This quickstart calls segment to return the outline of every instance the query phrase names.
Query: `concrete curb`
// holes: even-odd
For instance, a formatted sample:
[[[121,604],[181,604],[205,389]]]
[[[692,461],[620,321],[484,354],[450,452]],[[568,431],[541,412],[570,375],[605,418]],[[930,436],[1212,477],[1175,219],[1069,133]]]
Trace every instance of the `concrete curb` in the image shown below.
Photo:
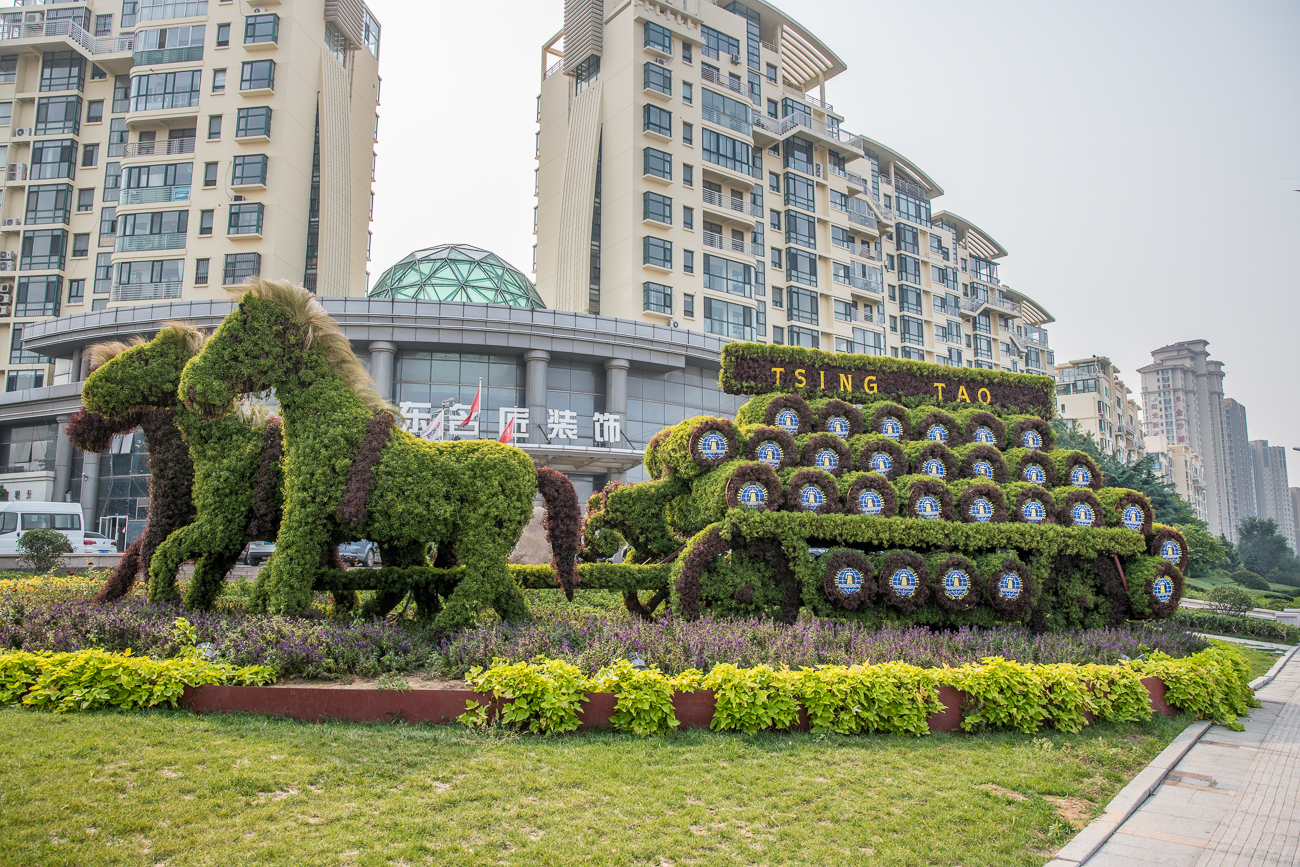
[[[1045,867],[1077,867],[1090,859],[1161,784],[1169,773],[1213,725],[1211,721],[1199,721],[1191,724],[1181,733],[1108,804],[1104,812],[1067,843]]]
[[[1253,690],[1257,690],[1269,684],[1277,675],[1286,664],[1296,653],[1300,647],[1292,647],[1289,651],[1282,656],[1268,672],[1252,681],[1250,685]]]

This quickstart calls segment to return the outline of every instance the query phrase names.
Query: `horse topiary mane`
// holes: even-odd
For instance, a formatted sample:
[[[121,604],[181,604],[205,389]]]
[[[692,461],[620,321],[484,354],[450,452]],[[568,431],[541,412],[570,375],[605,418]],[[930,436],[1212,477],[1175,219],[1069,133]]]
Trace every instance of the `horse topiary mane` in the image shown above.
[[[349,341],[312,293],[289,282],[250,278],[248,282],[229,290],[227,294],[238,300],[250,293],[260,300],[281,308],[294,323],[304,328],[303,349],[315,347],[322,351],[329,365],[372,411],[399,416],[399,411],[379,394],[368,371],[357,357]]]

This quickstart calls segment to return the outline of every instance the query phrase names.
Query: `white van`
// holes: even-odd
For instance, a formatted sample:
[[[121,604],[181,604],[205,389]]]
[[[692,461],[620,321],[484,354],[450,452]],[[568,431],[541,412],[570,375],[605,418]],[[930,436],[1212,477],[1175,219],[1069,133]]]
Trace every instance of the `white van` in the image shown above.
[[[0,554],[19,554],[18,541],[24,531],[38,528],[59,530],[68,538],[74,553],[80,553],[84,551],[83,524],[83,512],[80,503],[15,500],[0,503]]]

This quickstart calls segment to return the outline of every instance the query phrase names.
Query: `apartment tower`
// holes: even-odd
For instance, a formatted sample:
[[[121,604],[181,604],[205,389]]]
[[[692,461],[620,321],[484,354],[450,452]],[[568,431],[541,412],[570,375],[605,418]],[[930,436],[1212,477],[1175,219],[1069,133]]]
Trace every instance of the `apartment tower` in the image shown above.
[[[1237,539],[1237,527],[1243,518],[1257,515],[1258,511],[1252,450],[1249,440],[1246,411],[1244,406],[1232,398],[1223,398],[1222,437],[1224,456],[1227,513],[1225,522],[1227,539],[1235,543]]]
[[[1281,446],[1270,446],[1267,440],[1252,440],[1249,444],[1252,454],[1254,468],[1257,516],[1263,519],[1272,519],[1275,523],[1279,534],[1286,539],[1293,552],[1300,550],[1300,539],[1297,532],[1297,515],[1293,503],[1292,490],[1288,486],[1288,474],[1286,460],[1286,448]]]
[[[944,190],[915,163],[880,142],[847,131],[827,96],[827,83],[847,68],[828,45],[770,3],[697,0],[565,0],[565,27],[542,46],[538,105],[535,274],[539,295],[553,308],[669,325],[724,337],[1049,375],[1055,362],[1044,327],[1053,318],[1029,297],[999,281],[999,261],[1008,253],[990,234],[961,216],[932,207]]]
[[[1140,409],[1132,397],[1132,393],[1119,376],[1119,370],[1108,357],[1094,356],[1058,365],[1056,369],[1058,410],[1061,416],[1081,432],[1094,434],[1102,453],[1113,455],[1122,462],[1138,461],[1146,454],[1146,446],[1140,424]]]
[[[23,1],[0,17],[0,162],[4,167],[3,201],[0,205],[0,344],[9,350],[4,380],[8,392],[79,380],[85,373],[77,358],[56,366],[22,346],[22,329],[33,321],[122,305],[224,298],[224,289],[255,275],[301,283],[323,296],[364,296],[366,288],[374,155],[377,130],[379,23],[361,0],[167,0],[90,0],[86,2]]]

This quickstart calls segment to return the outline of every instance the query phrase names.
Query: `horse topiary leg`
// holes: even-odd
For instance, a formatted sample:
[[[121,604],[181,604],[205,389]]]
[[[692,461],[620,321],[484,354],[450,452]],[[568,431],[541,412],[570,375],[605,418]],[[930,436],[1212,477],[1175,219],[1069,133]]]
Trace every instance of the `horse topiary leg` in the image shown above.
[[[307,611],[312,603],[312,591],[316,573],[322,561],[322,553],[329,544],[326,529],[330,516],[322,509],[296,504],[295,500],[306,499],[304,491],[293,491],[286,498],[286,506],[275,550],[259,576],[264,582],[268,611],[274,614],[297,614]]]
[[[209,610],[224,588],[225,577],[238,560],[240,549],[232,551],[204,553],[197,558],[193,576],[185,597],[185,607],[190,610]]]
[[[518,537],[518,532],[511,534],[487,522],[478,527],[466,528],[455,544],[456,555],[466,569],[455,589],[445,601],[443,610],[435,620],[435,626],[446,629],[457,629],[472,625],[481,610],[491,606],[504,621],[519,621],[529,619],[529,610],[523,596],[510,574],[507,564],[508,555]]]

